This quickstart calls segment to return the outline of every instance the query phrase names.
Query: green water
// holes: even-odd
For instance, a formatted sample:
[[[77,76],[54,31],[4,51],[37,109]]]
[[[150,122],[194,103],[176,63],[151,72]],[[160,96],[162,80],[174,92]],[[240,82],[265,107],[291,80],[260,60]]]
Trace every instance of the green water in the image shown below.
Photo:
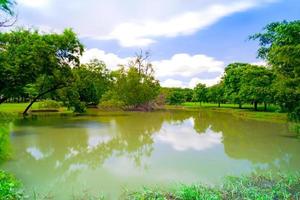
[[[15,174],[23,182],[30,196],[33,192],[50,195],[57,199],[72,199],[75,195],[86,192],[94,195],[103,194],[107,197],[113,199],[119,197],[126,188],[130,190],[140,189],[144,186],[170,187],[178,183],[184,183],[188,184],[199,183],[215,184],[221,181],[224,176],[231,175],[237,175],[268,171],[294,172],[300,168],[300,141],[290,136],[287,124],[283,124],[240,119],[224,113],[206,112],[172,111],[168,112],[138,113],[99,113],[95,112],[90,115],[80,116],[62,116],[34,117],[29,119],[15,121],[13,127],[11,124],[11,144],[13,151],[13,159],[1,165],[1,169],[7,170]]]

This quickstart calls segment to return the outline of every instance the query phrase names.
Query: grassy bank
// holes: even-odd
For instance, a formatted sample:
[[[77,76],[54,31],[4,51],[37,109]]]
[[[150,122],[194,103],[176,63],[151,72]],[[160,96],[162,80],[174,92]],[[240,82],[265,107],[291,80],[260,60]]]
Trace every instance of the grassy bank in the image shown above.
[[[119,199],[132,200],[207,200],[233,200],[248,199],[271,200],[279,199],[284,200],[300,199],[300,177],[299,173],[291,175],[285,175],[281,174],[273,175],[255,175],[239,177],[226,177],[223,184],[218,186],[196,185],[186,186],[188,185],[181,185],[173,188],[173,189],[166,191],[159,189],[145,188],[139,191],[126,191]],[[11,199],[15,200],[24,199],[24,194],[20,183],[11,175],[0,170],[0,199]],[[82,195],[78,195],[72,197],[76,199],[106,199],[105,196],[97,197],[85,193]],[[51,199],[55,199],[54,195]],[[71,195],[69,199],[72,199]]]
[[[277,112],[279,107],[275,106],[269,106],[267,111],[263,110],[263,106],[259,106],[259,107],[258,111],[254,111],[252,105],[243,105],[243,109],[239,109],[238,105],[234,104],[223,104],[219,108],[217,104],[206,103],[202,103],[201,105],[198,103],[190,102],[186,102],[179,106],[174,106],[170,105],[166,106],[166,109],[170,109],[170,110],[174,109],[195,110],[211,110],[217,112],[229,113],[237,117],[243,118],[246,119],[251,119],[255,120],[266,121],[282,123],[286,123],[288,119],[287,117],[287,113],[281,113]]]
[[[224,182],[221,186],[211,187],[203,185],[197,185],[189,186],[183,185],[170,191],[165,191],[154,189],[143,189],[142,191],[134,192],[125,195],[124,199],[133,200],[175,200],[228,200],[252,199],[267,200],[272,200],[279,199],[283,200],[300,199],[300,178],[299,173],[295,175],[277,175],[273,176],[269,175],[256,175],[241,177],[230,177],[226,178]]]

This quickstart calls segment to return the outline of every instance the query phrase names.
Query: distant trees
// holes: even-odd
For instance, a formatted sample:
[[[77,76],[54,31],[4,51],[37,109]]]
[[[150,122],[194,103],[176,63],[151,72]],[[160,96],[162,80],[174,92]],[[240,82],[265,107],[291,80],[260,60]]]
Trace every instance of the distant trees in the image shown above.
[[[226,101],[224,93],[225,92],[224,89],[224,83],[222,82],[220,83],[219,83],[208,88],[207,97],[207,101],[210,102],[217,103],[218,105],[219,108],[221,104],[222,103],[226,102]]]
[[[194,95],[193,97],[194,101],[199,102],[200,102],[200,106],[201,104],[201,102],[207,102],[207,96],[208,90],[205,84],[203,84],[199,83],[199,85],[198,83],[194,89]]]

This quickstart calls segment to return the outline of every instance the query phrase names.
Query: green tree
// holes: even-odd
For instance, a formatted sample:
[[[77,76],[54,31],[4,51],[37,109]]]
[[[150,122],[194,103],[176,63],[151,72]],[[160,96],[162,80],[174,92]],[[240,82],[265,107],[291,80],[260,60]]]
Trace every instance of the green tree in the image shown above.
[[[242,108],[243,100],[243,99],[240,95],[241,82],[241,78],[243,74],[243,72],[245,68],[248,64],[244,63],[233,63],[231,64],[230,64],[226,67],[224,77],[223,75],[224,86],[225,98],[230,102],[239,104],[239,108]]]
[[[208,92],[206,85],[204,84],[199,83],[199,85],[198,83],[194,89],[194,96],[193,96],[195,101],[200,102],[200,104],[203,102],[207,101],[207,90]]]
[[[109,98],[108,94],[113,98],[115,102],[121,103],[129,109],[138,109],[138,107],[144,107],[144,109],[151,109],[150,103],[154,101],[158,95],[160,90],[160,86],[158,81],[154,77],[154,71],[151,64],[147,60],[147,54],[145,57],[141,56],[137,56],[134,60],[129,63],[129,66],[123,66],[120,70],[112,72],[113,80],[113,84],[110,91],[104,96],[107,100]]]
[[[267,108],[267,103],[271,103],[272,102],[273,92],[273,87],[272,89],[273,83],[274,75],[272,71],[271,70],[267,68],[262,66],[248,65],[248,66],[244,68],[241,79],[241,85],[239,93],[239,95],[243,100],[244,101],[249,103],[253,103],[254,107],[254,110],[257,110],[257,106],[260,102],[265,104],[265,111]]]
[[[186,98],[184,92],[179,90],[175,90],[173,91],[168,95],[167,100],[168,104],[175,105],[179,105],[184,102],[185,102]]]
[[[40,65],[38,69],[38,76],[35,83],[34,82],[37,93],[37,95],[33,97],[23,113],[25,115],[33,104],[39,99],[45,95],[55,91],[62,88],[69,86],[74,80],[73,74],[70,66],[80,66],[79,57],[82,53],[83,47],[76,35],[71,29],[67,29],[61,34],[49,34],[41,36],[44,43],[43,52],[42,57],[37,58],[45,65]],[[35,59],[31,62],[35,65]]]
[[[295,21],[287,22],[288,21],[278,22],[272,23],[267,25],[262,33],[258,33],[250,37],[250,39],[257,40],[259,41],[260,48],[258,50],[258,57],[265,59],[272,67],[274,69],[277,78],[276,85],[277,92],[276,97],[276,101],[281,105],[282,109],[292,112],[297,109],[300,105],[300,19]]]
[[[37,31],[32,31],[20,29],[10,32],[0,33],[0,104],[6,100],[11,97],[15,97],[20,96],[24,93],[24,87],[28,84],[34,84],[41,70],[41,66],[47,66],[48,62],[50,59],[47,53],[47,46],[46,42],[42,37]]]
[[[220,107],[221,103],[225,101],[224,90],[224,85],[222,81],[221,83],[219,83],[208,88],[208,91],[207,96],[209,101],[211,102],[218,103],[218,107]]]
[[[75,84],[79,94],[81,102],[85,102],[87,104],[91,104],[95,105],[99,104],[99,102],[103,94],[108,90],[110,83],[110,75],[108,70],[103,62],[98,60],[92,60],[91,62],[80,66],[74,69],[74,73],[77,75]]]

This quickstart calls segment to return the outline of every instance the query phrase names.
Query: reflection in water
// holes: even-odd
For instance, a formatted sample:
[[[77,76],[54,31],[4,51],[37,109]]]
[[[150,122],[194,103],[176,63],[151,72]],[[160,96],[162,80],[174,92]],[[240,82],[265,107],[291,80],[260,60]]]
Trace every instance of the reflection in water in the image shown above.
[[[124,187],[131,189],[139,188],[143,185],[159,185],[166,186],[173,182],[192,183],[201,181],[212,183],[219,181],[222,177],[229,174],[236,175],[264,170],[297,171],[300,166],[300,159],[298,155],[300,149],[299,140],[282,136],[289,134],[285,124],[279,124],[239,119],[223,113],[202,112],[173,111],[168,112],[112,114],[97,113],[90,116],[37,118],[17,121],[11,134],[15,155],[14,160],[6,163],[1,167],[11,171],[21,178],[26,187],[44,192],[52,192],[63,199],[75,190],[80,190],[87,185],[90,191],[98,194],[100,190],[111,195],[118,195]]]
[[[212,131],[210,126],[202,133],[198,134],[196,131],[190,130],[190,126],[194,124],[193,118],[189,118],[191,119],[186,120],[179,124],[167,124],[163,126],[161,131],[155,137],[156,141],[171,145],[175,150],[180,151],[190,150],[195,150],[199,151],[208,149],[213,147],[216,145],[221,144],[221,140],[222,136],[221,132],[217,133]]]

